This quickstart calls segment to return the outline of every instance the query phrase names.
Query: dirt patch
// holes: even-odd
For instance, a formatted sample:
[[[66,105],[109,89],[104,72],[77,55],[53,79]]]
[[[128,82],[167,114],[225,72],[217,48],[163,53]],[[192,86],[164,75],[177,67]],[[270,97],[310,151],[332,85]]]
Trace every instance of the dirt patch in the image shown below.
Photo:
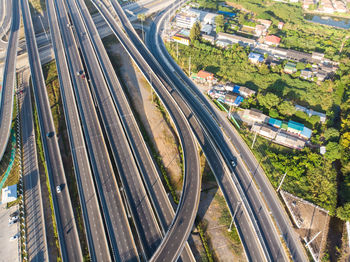
[[[122,46],[115,40],[113,42],[113,38],[108,38],[110,39],[106,44],[107,48],[110,53],[112,61],[114,65],[118,64],[119,74],[122,78],[134,108],[144,126],[146,131],[150,137],[151,141],[155,146],[160,156],[169,176],[171,183],[179,195],[181,194],[182,184],[182,171],[180,165],[180,153],[178,147],[178,141],[175,132],[165,119],[155,103],[153,102],[154,96],[150,86],[142,74],[132,62]]]
[[[306,201],[286,192],[282,191],[281,190],[281,194],[294,221],[297,227],[296,231],[305,242],[306,243],[312,242],[308,246],[309,251],[312,253],[314,258],[319,259],[323,256],[323,253],[325,249],[328,230],[330,218],[327,211],[311,203]]]

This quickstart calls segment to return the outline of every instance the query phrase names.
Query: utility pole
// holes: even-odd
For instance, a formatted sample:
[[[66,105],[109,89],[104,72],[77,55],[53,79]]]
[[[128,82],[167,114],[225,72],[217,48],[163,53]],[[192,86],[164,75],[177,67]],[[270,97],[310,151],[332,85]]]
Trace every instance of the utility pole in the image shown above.
[[[277,189],[277,193],[279,191],[283,183],[287,173],[285,172],[279,185]]]
[[[176,47],[177,53],[177,61],[179,56],[178,47],[178,42],[175,43],[177,43]]]
[[[308,247],[317,237],[322,231],[318,232],[309,242],[307,242],[305,246]]]
[[[230,119],[231,116],[232,104],[230,104],[229,113],[228,111],[228,116]]]
[[[251,148],[252,149],[253,149],[256,139],[257,135],[257,131],[256,130],[255,134]],[[253,127],[255,124],[254,122]]]
[[[241,201],[238,201],[237,204],[236,208],[234,212],[234,216],[233,214],[232,218],[229,229],[228,228],[228,232],[231,232],[232,231],[232,227],[234,220],[235,217],[238,211],[238,209],[241,203]]]

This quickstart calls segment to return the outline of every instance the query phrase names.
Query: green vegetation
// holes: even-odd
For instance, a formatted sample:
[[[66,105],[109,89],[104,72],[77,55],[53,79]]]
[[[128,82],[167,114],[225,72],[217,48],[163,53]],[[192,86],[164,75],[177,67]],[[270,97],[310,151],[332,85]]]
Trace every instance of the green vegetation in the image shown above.
[[[338,216],[344,218],[345,204],[349,202],[350,196],[350,99],[350,93],[348,87],[350,83],[350,41],[345,41],[341,54],[338,50],[335,57],[339,62],[339,68],[332,79],[319,83],[302,80],[295,74],[290,75],[283,72],[284,66],[288,61],[276,66],[257,65],[251,64],[248,60],[248,55],[251,50],[238,45],[234,45],[227,49],[222,49],[205,42],[194,40],[191,46],[179,45],[179,59],[176,58],[175,47],[173,43],[166,43],[168,51],[181,67],[186,68],[191,56],[191,68],[195,71],[204,70],[214,73],[218,80],[224,82],[230,82],[247,87],[256,91],[257,95],[244,101],[241,106],[245,108],[256,108],[261,110],[266,114],[286,121],[293,120],[302,123],[314,131],[310,142],[314,145],[301,151],[295,151],[272,144],[263,138],[258,137],[254,152],[262,164],[272,184],[277,187],[283,173],[287,171],[287,176],[282,188],[329,210],[333,216],[338,206],[340,211]],[[271,2],[267,0],[265,4],[254,10],[255,17],[271,19],[274,25],[280,20],[290,24],[304,25],[305,31],[311,26],[315,30],[306,33],[323,43],[327,41],[334,45],[339,45],[337,39],[345,36],[345,31],[307,23],[303,20],[301,12],[294,13],[290,10],[299,10],[300,6]],[[319,116],[309,116],[303,112],[294,110],[295,103],[319,111],[326,111],[328,121],[324,124],[320,123]],[[241,130],[249,145],[252,141],[252,135],[245,130]],[[319,154],[319,146],[326,146],[327,152],[324,156]],[[298,69],[309,68],[310,64],[297,63]],[[331,48],[315,50],[333,55]],[[262,13],[279,8],[280,12],[271,18],[272,12]],[[248,4],[256,1],[249,0],[241,4],[248,10]],[[241,20],[251,19],[252,14],[246,13]],[[292,29],[287,27],[282,31],[287,35]],[[300,34],[297,38],[304,42],[304,35]],[[279,5],[287,6],[287,12]],[[312,35],[314,31],[318,33],[318,37]],[[297,25],[299,32],[303,32]],[[292,47],[298,49],[296,45]]]
[[[190,31],[190,40],[192,41],[199,40],[201,37],[201,26],[199,22],[195,22]]]
[[[44,0],[29,0],[30,4],[31,11],[36,10],[36,12],[38,12],[42,13],[46,11],[46,1]]]

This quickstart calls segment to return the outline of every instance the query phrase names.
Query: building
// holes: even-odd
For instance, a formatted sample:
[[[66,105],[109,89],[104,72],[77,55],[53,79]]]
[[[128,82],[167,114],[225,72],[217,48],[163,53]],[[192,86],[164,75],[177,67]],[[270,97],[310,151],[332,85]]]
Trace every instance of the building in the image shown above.
[[[307,69],[303,69],[302,71],[301,69],[300,77],[304,79],[311,80],[313,76],[313,72],[311,70]]]
[[[209,24],[202,24],[201,28],[201,32],[207,34],[205,35],[210,35],[213,29],[213,26]]]
[[[182,11],[175,16],[176,26],[183,28],[191,29],[194,24],[195,23],[201,19],[199,19],[200,15],[200,14],[196,12],[190,11]]]
[[[323,71],[318,71],[316,74],[316,76],[317,80],[323,82],[327,77],[327,73]]]
[[[324,59],[324,54],[322,53],[316,52],[312,52],[312,59],[317,60],[315,61],[322,62]]]
[[[253,63],[254,64],[258,64],[263,62],[264,60],[264,56],[260,54],[252,52],[250,53],[249,53],[248,57],[249,61]]]
[[[257,19],[257,22],[265,26],[267,30],[270,26],[271,26],[272,22],[273,21],[262,19]]]
[[[220,39],[215,42],[216,46],[218,46],[222,48],[226,48],[232,45],[232,42],[228,40],[224,39]]]
[[[239,106],[244,99],[244,98],[238,95],[231,93],[227,93],[225,96],[224,103],[229,105],[232,106]]]
[[[312,134],[312,130],[304,126],[304,127],[301,133],[300,132],[300,136],[304,139],[308,140],[310,139]]]
[[[310,117],[314,115],[319,116],[320,118],[320,122],[325,123],[326,119],[326,114],[312,110],[313,109],[309,109],[305,107],[299,105],[295,105],[295,109],[298,111],[302,111],[304,112]]]
[[[218,90],[212,89],[208,91],[208,95],[213,99],[220,99],[224,100],[225,98],[226,93],[227,92]]]
[[[215,25],[215,18],[219,15],[215,13],[209,13],[209,12],[205,14],[201,20],[205,24]]]
[[[2,189],[1,196],[2,196],[1,203],[2,204],[3,204],[14,201],[17,199],[17,186],[15,183],[14,185],[8,186]]]
[[[284,23],[283,22],[279,22],[278,25],[278,29],[282,30],[284,26]]]
[[[255,91],[245,87],[241,86],[239,89],[239,94],[244,97],[247,98],[245,97],[250,97],[254,95],[255,95],[256,92]]]
[[[190,44],[190,39],[191,38],[180,35],[177,34],[173,36],[172,39],[172,40],[181,44],[182,44],[189,46]]]
[[[277,128],[281,128],[282,124],[282,121],[274,118],[270,118],[268,121],[268,123],[269,125]]]
[[[229,17],[235,17],[236,15],[236,14],[232,12],[222,11],[219,10],[218,13],[219,14]]]
[[[265,26],[263,25],[256,25],[255,28],[255,34],[258,38],[259,37],[266,34],[267,30]]]
[[[254,47],[256,43],[256,41],[252,39],[247,38],[232,34],[222,33],[224,32],[219,32],[217,35],[217,40],[223,40],[230,41],[231,44],[238,44],[245,47],[247,46]]]
[[[198,78],[208,81],[213,81],[214,79],[214,75],[213,73],[202,70],[200,70],[197,74],[197,78]]]
[[[212,44],[216,43],[215,42],[215,37],[210,35],[204,34],[202,35],[202,39],[211,43]]]
[[[289,62],[285,65],[284,70],[284,72],[290,74],[297,72],[296,65],[296,64]]]
[[[287,131],[291,133],[300,135],[304,129],[304,125],[300,123],[290,120],[289,121],[288,123],[288,127]]]
[[[278,129],[274,127],[267,125],[264,123],[254,123],[254,124],[251,129],[251,132],[255,132],[260,135],[266,138],[271,140],[275,139],[275,138],[278,133]]]
[[[336,12],[342,13],[346,13],[348,11],[346,5],[341,1],[333,1],[334,8]]]
[[[269,118],[269,117],[265,115],[260,111],[256,109],[245,109],[243,112],[242,117],[241,116],[242,120],[243,121],[250,125],[254,123],[260,123],[267,122]]]
[[[296,137],[291,135],[284,132],[279,132],[276,136],[274,142],[279,143],[277,144],[283,145],[290,148],[295,149],[301,150],[302,149],[305,147],[305,141]]]
[[[264,43],[268,45],[278,46],[281,40],[281,38],[274,35],[267,35],[265,38]]]

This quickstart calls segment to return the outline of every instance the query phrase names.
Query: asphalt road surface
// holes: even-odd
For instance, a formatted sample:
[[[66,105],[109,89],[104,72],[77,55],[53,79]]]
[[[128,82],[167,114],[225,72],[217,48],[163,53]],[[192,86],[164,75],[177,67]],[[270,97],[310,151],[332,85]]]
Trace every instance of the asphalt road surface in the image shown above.
[[[60,35],[59,24],[57,19],[55,5],[53,0],[46,0],[47,8],[53,46],[55,51],[56,63],[60,85],[61,95],[70,145],[76,178],[84,222],[88,243],[90,258],[94,261],[109,261],[111,260],[106,233],[104,229],[103,221],[99,206],[98,199],[96,192],[83,133],[70,77],[65,53]]]
[[[60,153],[51,111],[40,61],[39,55],[36,43],[29,7],[28,0],[21,0],[23,22],[27,44],[28,57],[30,66],[35,99],[36,103],[42,142],[50,184],[51,192],[59,239],[61,254],[63,261],[82,261],[83,258],[74,215],[72,208],[68,187],[65,176],[62,160]],[[62,186],[60,194],[55,191],[57,186]]]
[[[30,77],[28,68],[19,73],[22,83],[18,89],[19,104],[21,124],[23,151],[23,169],[24,189],[25,211],[26,216],[27,250],[29,261],[41,262],[48,261],[48,251],[47,244],[45,223],[43,207],[41,191],[39,169],[37,156],[36,141],[34,127],[31,99],[31,92],[29,83]]]
[[[73,30],[76,31],[71,25],[65,5],[62,0],[55,1],[58,20],[62,37],[64,48],[66,52],[68,65],[78,108],[91,165],[100,201],[100,203],[114,260],[119,261],[138,261],[138,254],[132,234],[128,219],[110,159],[99,121],[95,106],[95,102],[90,91],[87,77],[77,76],[77,73],[84,69],[77,44],[74,39]]]
[[[9,16],[12,12],[12,21],[9,42],[4,68],[3,87],[0,86],[0,160],[1,160],[6,149],[8,141],[10,136],[10,132],[12,120],[13,110],[13,104],[16,74],[16,63],[17,53],[18,39],[19,25],[20,23],[19,0],[13,0],[13,9],[9,12],[7,16]],[[12,4],[8,4],[5,6],[12,6]]]

